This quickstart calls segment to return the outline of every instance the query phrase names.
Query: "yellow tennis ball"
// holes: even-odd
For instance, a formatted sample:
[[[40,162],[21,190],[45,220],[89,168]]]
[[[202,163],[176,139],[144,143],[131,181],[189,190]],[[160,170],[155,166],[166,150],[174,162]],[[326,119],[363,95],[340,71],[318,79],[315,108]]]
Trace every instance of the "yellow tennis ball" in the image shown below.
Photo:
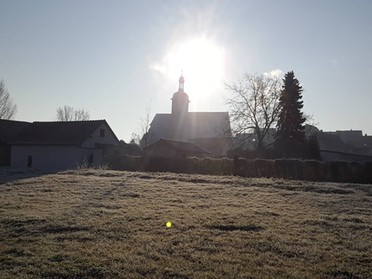
[[[169,228],[173,225],[172,224],[169,220],[167,223],[166,221],[166,227]]]

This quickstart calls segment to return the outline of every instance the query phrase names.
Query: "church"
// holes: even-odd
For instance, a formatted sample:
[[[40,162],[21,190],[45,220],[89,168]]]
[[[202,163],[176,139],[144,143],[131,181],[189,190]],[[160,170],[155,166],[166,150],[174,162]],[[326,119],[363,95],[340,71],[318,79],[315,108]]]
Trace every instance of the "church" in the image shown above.
[[[173,94],[172,100],[171,113],[160,113],[156,114],[150,125],[149,132],[143,137],[142,144],[146,147],[162,139],[167,139],[176,141],[193,143],[209,152],[215,156],[222,156],[226,154],[230,147],[231,137],[231,130],[229,116],[228,112],[189,112],[189,105],[190,101],[188,96],[184,89],[184,85],[185,81],[182,75],[179,79],[179,86],[178,91]]]

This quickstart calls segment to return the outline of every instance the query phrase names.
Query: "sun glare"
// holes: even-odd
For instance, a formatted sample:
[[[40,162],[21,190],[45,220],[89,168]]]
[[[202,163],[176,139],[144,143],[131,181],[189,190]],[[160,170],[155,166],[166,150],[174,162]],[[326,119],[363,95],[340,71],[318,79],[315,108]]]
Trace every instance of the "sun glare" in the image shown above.
[[[195,37],[182,42],[176,43],[171,47],[164,58],[162,65],[158,65],[153,68],[163,73],[169,81],[173,83],[177,82],[182,71],[185,78],[185,91],[189,94],[191,102],[191,107],[201,107],[196,103],[201,102],[205,102],[208,98],[212,97],[217,88],[221,86],[224,77],[225,59],[225,52],[224,48],[218,45],[212,40],[205,37]]]

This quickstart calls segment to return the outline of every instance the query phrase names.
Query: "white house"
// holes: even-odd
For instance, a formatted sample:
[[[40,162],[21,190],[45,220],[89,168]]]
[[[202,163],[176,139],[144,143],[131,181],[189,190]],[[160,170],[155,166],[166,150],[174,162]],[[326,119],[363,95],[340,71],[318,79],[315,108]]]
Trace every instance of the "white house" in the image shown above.
[[[119,141],[113,131],[105,120],[95,120],[93,121],[52,122],[36,122],[30,123],[23,128],[17,135],[13,135],[12,140],[8,143],[10,146],[10,166],[18,168],[31,168],[48,170],[57,169],[66,169],[78,167],[78,165],[87,164],[94,166],[98,166],[102,164],[102,154],[104,146],[111,145],[118,145]]]

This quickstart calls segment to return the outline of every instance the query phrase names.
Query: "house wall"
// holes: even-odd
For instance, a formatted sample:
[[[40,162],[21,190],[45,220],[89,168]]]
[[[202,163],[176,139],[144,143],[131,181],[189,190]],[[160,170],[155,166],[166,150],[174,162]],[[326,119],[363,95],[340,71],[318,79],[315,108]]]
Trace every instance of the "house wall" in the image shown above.
[[[101,150],[86,149],[75,146],[64,146],[32,145],[13,145],[11,149],[11,166],[18,168],[28,168],[28,156],[32,156],[32,168],[46,170],[55,170],[75,168],[83,163],[85,158],[88,160],[90,154],[93,154],[93,164],[98,166],[101,162],[102,154]]]
[[[100,166],[106,162],[104,162],[102,161],[103,155],[103,150],[101,149],[94,149],[93,158],[93,166],[97,167]]]
[[[320,151],[323,162],[324,161],[333,161],[352,162],[372,162],[372,157],[367,154],[356,154],[333,151],[331,151],[322,150]]]
[[[146,150],[146,155],[149,156],[155,157],[172,158],[181,158],[183,157],[182,154],[175,149],[167,145],[160,143],[153,145]]]
[[[119,145],[115,136],[111,131],[111,130],[107,125],[103,124],[96,129],[92,134],[82,145],[82,147],[89,148],[94,148],[96,143],[101,144],[108,144]],[[104,129],[105,133],[104,137],[101,136],[101,129]]]
[[[11,146],[7,144],[0,144],[0,165],[10,166],[10,154]]]

